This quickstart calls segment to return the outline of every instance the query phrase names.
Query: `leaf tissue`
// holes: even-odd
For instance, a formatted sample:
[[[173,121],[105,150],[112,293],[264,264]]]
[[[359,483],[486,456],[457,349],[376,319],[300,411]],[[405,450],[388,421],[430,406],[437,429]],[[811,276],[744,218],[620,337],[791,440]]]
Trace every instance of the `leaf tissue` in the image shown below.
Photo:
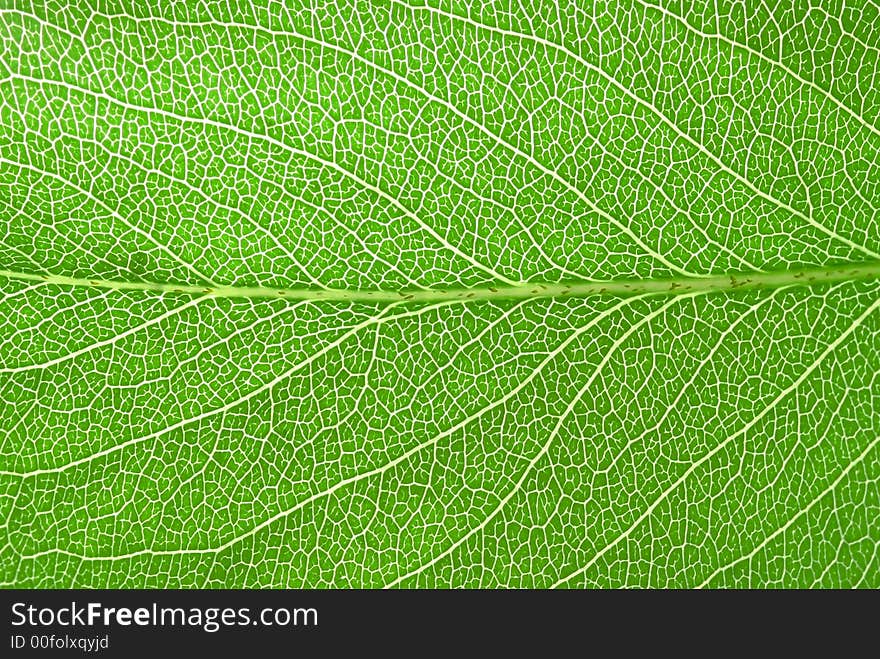
[[[880,587],[880,5],[874,0],[807,3],[790,0],[525,0],[314,0],[54,1],[0,0],[0,579],[6,587],[488,587]]]

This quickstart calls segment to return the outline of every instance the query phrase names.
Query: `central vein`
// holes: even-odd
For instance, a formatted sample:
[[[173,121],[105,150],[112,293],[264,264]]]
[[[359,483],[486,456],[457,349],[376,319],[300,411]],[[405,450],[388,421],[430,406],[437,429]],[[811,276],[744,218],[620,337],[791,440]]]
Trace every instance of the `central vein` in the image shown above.
[[[20,280],[33,281],[62,286],[82,286],[121,290],[134,290],[219,297],[278,298],[305,300],[376,302],[429,302],[508,299],[524,299],[540,297],[581,297],[595,295],[626,296],[648,294],[672,294],[813,285],[880,278],[880,261],[799,270],[659,279],[610,280],[601,282],[528,283],[468,288],[444,288],[408,290],[364,290],[185,285],[142,281],[136,282],[70,277],[61,275],[24,273],[0,270],[0,276]]]

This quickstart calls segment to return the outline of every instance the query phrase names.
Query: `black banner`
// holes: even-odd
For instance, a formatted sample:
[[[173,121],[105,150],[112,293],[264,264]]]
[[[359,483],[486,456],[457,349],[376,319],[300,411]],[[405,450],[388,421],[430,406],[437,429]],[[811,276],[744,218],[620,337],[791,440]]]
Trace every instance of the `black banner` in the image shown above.
[[[824,637],[835,654],[863,637],[876,639],[867,646],[876,648],[878,592],[846,593],[837,592],[541,591],[107,591],[96,590],[44,591],[2,590],[6,635],[1,656],[15,657],[23,654],[134,656],[146,653],[241,655],[248,652],[288,656],[306,651],[328,656],[338,651],[373,652],[387,656],[434,655],[440,652],[470,655],[477,652],[525,654],[564,654],[593,655],[602,647],[622,652],[662,650],[759,650],[762,655],[776,647],[787,654],[806,641],[813,651]],[[706,647],[700,639],[711,639],[712,647]]]

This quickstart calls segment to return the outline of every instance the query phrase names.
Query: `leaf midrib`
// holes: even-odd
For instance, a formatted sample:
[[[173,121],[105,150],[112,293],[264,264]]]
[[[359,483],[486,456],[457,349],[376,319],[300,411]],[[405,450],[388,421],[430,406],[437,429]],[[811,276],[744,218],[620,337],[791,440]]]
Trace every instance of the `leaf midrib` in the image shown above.
[[[702,277],[678,277],[651,279],[625,279],[601,281],[552,282],[525,282],[513,285],[486,286],[463,288],[400,289],[324,289],[301,287],[284,288],[252,286],[213,286],[145,281],[124,281],[0,270],[0,277],[71,287],[87,287],[127,291],[144,291],[168,294],[183,294],[222,298],[269,298],[299,300],[382,303],[403,302],[423,303],[512,299],[583,297],[601,295],[624,297],[649,294],[662,295],[702,292],[719,292],[765,288],[775,289],[791,286],[809,286],[880,278],[880,260],[857,263],[780,271],[721,274]]]

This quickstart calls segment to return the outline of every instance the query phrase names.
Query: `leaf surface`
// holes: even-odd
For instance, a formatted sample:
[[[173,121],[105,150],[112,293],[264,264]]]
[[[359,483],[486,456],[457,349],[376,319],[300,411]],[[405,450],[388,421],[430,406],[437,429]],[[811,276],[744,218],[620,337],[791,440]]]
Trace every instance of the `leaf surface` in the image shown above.
[[[870,0],[809,7],[787,2],[485,2],[100,2],[50,3],[7,0],[0,7],[0,579],[8,587],[880,587],[880,7]]]

